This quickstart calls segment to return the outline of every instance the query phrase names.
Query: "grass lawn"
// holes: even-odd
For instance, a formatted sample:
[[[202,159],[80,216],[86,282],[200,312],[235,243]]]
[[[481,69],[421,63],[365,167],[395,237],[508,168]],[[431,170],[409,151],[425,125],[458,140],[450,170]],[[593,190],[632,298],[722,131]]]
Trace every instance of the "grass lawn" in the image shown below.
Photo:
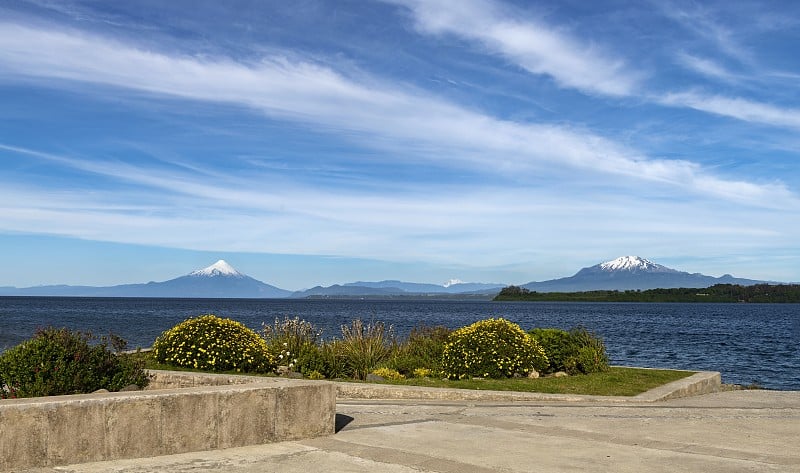
[[[417,386],[481,390],[509,391],[612,396],[634,396],[654,388],[692,375],[695,372],[618,367],[613,367],[607,372],[556,378],[545,378],[531,379],[525,378],[507,379],[459,380],[455,381],[430,378],[414,378],[397,381],[385,381],[380,384],[408,385]]]
[[[509,391],[613,396],[633,396],[670,382],[690,376],[694,372],[669,370],[613,367],[608,372],[555,378],[546,378],[530,379],[526,378],[498,379],[443,380],[438,378],[413,378],[397,381],[386,380],[380,384],[385,384],[481,390]],[[202,372],[200,370],[176,367],[155,362],[148,352],[132,355],[144,357],[147,369]],[[336,381],[349,382],[364,382],[350,379]],[[228,374],[248,375],[248,373],[225,372]]]

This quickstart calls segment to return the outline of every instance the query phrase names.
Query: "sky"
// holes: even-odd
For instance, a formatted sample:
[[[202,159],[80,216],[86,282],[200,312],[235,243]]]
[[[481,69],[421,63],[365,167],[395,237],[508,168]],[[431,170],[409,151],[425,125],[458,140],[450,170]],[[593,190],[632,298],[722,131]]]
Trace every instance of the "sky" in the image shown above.
[[[0,262],[0,286],[55,284],[107,285],[167,280],[224,259],[243,273],[285,289],[388,279],[434,283],[451,280],[518,284],[572,275],[583,267],[633,254],[679,270],[778,281],[800,281],[800,3],[792,1],[645,1],[347,0],[160,1],[0,0]]]

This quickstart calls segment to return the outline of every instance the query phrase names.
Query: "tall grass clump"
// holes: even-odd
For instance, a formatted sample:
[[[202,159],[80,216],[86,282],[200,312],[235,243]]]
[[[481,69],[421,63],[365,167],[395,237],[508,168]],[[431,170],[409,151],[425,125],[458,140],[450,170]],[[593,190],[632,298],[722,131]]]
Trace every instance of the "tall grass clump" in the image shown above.
[[[321,346],[322,338],[322,331],[314,327],[311,322],[302,320],[298,317],[293,318],[286,317],[282,320],[277,317],[272,325],[263,324],[262,333],[270,351],[278,364],[286,366],[290,369],[308,376],[315,372],[322,374],[325,370],[324,360]]]
[[[101,389],[117,391],[130,385],[135,385],[143,389],[149,382],[142,360],[120,353],[126,346],[125,340],[113,335],[98,338],[90,334],[67,329],[46,328],[37,331],[32,338],[0,354],[0,398],[30,397],[88,393]]]
[[[335,355],[340,357],[347,370],[349,375],[357,379],[365,380],[366,376],[388,358],[391,352],[391,346],[395,343],[394,332],[391,326],[387,328],[383,322],[364,323],[361,319],[355,319],[348,325],[341,325],[341,331],[342,339],[335,341]]]

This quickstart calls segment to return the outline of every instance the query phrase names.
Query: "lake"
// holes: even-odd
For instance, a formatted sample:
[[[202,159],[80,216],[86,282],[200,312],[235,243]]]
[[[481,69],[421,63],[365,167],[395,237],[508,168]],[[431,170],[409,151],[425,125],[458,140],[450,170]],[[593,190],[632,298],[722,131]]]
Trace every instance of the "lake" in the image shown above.
[[[416,324],[441,325],[457,328],[488,317],[503,317],[519,324],[526,330],[538,327],[570,328],[581,325],[603,337],[612,364],[647,367],[721,371],[725,383],[754,384],[770,389],[800,390],[800,304],[721,304],[506,302],[445,300],[189,299],[124,298],[0,297],[0,350],[4,350],[30,337],[38,327],[52,326],[92,332],[97,335],[113,332],[127,340],[131,348],[148,347],[161,332],[189,317],[209,313],[237,320],[256,330],[264,323],[271,324],[276,317],[299,317],[322,329],[324,338],[340,335],[340,326],[356,318],[368,321],[380,321],[393,326],[398,336],[405,336]]]

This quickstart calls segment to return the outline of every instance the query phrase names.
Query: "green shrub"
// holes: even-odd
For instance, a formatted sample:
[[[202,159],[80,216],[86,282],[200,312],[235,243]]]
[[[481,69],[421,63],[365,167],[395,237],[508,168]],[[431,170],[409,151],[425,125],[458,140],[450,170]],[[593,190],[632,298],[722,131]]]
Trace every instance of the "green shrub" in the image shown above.
[[[516,324],[501,318],[483,320],[457,330],[452,333],[444,347],[442,364],[445,377],[453,379],[461,379],[469,377],[503,378],[512,377],[515,373],[526,374],[533,370],[542,371],[547,365],[547,357],[539,344]]]
[[[414,328],[406,339],[394,347],[387,366],[396,370],[406,376],[413,376],[414,370],[421,368],[434,372],[441,372],[441,362],[445,344],[452,331],[444,326],[430,327],[422,325]]]
[[[549,373],[564,371],[570,374],[586,374],[607,371],[609,367],[604,343],[598,336],[582,327],[577,327],[567,331],[556,329],[534,329],[529,332],[543,347],[548,357],[549,365],[545,372]]]
[[[568,331],[554,328],[537,328],[528,332],[543,348],[547,356],[549,364],[543,373],[552,373],[560,371],[567,371],[566,363],[569,358],[574,356],[577,352],[578,347]]]
[[[390,347],[394,342],[393,330],[390,326],[388,330],[382,322],[370,323],[366,324],[359,319],[355,319],[348,325],[342,325],[342,340],[338,341],[333,355],[341,357],[347,369],[347,374],[354,378],[363,380],[374,369],[390,356]]]
[[[273,371],[276,365],[265,340],[252,330],[238,322],[209,314],[189,319],[162,333],[153,344],[153,357],[159,362],[176,366],[212,371],[267,372]]]
[[[0,398],[28,397],[88,393],[101,389],[117,391],[129,385],[136,385],[142,389],[150,382],[141,362],[132,357],[110,351],[108,347],[109,342],[117,352],[124,350],[125,342],[120,338],[112,335],[98,339],[90,334],[61,329],[49,328],[37,331],[33,338],[4,352],[0,357]]]
[[[609,361],[603,340],[595,334],[582,327],[577,327],[570,330],[570,335],[574,343],[578,348],[575,354],[565,362],[568,373],[573,374],[582,373],[586,374],[598,372],[604,372],[609,370]]]

